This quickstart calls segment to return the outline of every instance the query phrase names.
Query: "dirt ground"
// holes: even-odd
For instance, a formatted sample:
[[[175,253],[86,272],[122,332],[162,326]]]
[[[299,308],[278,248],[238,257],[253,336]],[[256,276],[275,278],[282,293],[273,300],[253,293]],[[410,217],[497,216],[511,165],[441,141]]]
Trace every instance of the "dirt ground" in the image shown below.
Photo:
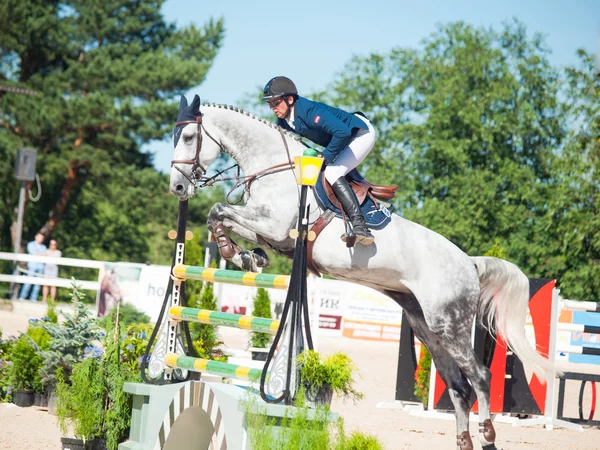
[[[357,429],[376,436],[387,450],[413,449],[417,450],[444,449],[454,449],[455,429],[453,417],[439,418],[425,417],[398,410],[377,408],[378,402],[394,400],[398,345],[394,343],[382,343],[319,335],[317,341],[318,349],[324,353],[343,351],[351,357],[360,369],[362,375],[357,381],[357,389],[365,394],[365,398],[357,404],[334,399],[331,409],[343,416],[347,431]],[[0,450],[26,450],[61,449],[60,434],[56,421],[56,417],[37,407],[20,408],[10,404],[0,404]],[[552,450],[591,450],[600,448],[600,427],[587,427],[583,432],[562,428],[546,431],[542,425],[523,427],[495,421],[498,447],[507,450],[537,449]],[[29,317],[40,317],[45,311],[44,305],[18,301],[13,311],[0,310],[0,326],[4,337],[26,330]],[[246,332],[240,330],[224,329],[222,334],[227,345],[232,348],[242,348],[247,341]],[[578,384],[571,387],[567,385],[568,398],[565,404],[565,414],[572,417],[577,416],[577,401],[579,389]],[[571,367],[567,370],[581,369],[600,373],[599,366]],[[471,421],[471,435],[476,436],[477,424]],[[475,448],[480,448],[475,437]]]

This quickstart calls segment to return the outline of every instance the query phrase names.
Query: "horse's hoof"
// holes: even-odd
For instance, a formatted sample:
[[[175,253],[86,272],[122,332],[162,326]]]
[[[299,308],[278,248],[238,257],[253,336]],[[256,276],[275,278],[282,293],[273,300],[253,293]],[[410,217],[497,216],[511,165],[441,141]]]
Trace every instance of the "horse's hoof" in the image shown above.
[[[457,435],[457,450],[474,450],[473,444],[470,436],[468,431],[465,431],[461,434]]]
[[[482,450],[501,450],[497,448],[494,443],[490,443],[492,444],[484,445],[482,446]]]
[[[258,266],[254,255],[251,251],[245,250],[239,254],[241,261],[241,268],[246,271],[257,272],[258,270]]]
[[[479,423],[480,440],[482,444],[486,450],[491,450],[495,449],[494,444],[496,437],[496,433],[491,419],[485,419],[484,421]],[[486,447],[490,445],[493,447]]]
[[[262,248],[258,247],[251,250],[250,251],[254,255],[256,263],[257,266],[260,267],[265,268],[270,266],[270,260],[267,254]]]

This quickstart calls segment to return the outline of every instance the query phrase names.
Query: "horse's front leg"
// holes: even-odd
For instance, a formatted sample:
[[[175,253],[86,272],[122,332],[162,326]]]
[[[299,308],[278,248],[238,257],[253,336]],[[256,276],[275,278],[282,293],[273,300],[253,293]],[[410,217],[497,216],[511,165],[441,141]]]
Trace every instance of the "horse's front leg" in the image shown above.
[[[257,271],[259,267],[267,267],[271,264],[267,255],[262,249],[256,248],[246,252],[227,235],[229,230],[249,241],[259,244],[264,244],[266,239],[279,241],[281,232],[277,233],[277,226],[268,207],[235,206],[218,203],[211,208],[207,222],[209,228],[215,237],[220,253],[223,258],[232,262],[237,266],[245,270]]]

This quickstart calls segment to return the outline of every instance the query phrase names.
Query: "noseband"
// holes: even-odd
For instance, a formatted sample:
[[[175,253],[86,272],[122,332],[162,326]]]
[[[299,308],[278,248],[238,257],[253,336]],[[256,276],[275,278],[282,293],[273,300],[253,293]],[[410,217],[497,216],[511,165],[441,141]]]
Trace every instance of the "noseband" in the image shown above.
[[[171,167],[173,167],[177,170],[193,185],[198,181],[202,179],[208,170],[200,163],[200,154],[202,146],[202,130],[213,141],[218,145],[221,150],[223,150],[222,145],[208,133],[203,124],[201,113],[196,118],[196,120],[191,120],[176,122],[175,126],[177,127],[194,123],[198,124],[197,125],[196,150],[194,159],[176,160],[171,160]],[[192,164],[190,175],[187,174],[175,164]]]

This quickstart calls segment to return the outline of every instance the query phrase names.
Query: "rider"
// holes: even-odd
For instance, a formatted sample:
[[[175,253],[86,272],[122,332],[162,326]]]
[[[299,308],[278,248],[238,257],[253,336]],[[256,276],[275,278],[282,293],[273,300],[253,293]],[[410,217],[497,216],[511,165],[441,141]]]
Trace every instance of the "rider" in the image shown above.
[[[374,238],[367,226],[356,195],[344,176],[359,165],[374,146],[376,133],[370,122],[360,113],[352,114],[325,104],[309,100],[300,96],[294,83],[288,77],[278,76],[271,79],[264,88],[264,99],[278,118],[277,124],[285,129],[296,133],[324,147],[323,155],[327,163],[324,171],[324,175],[350,219],[357,243],[370,246]],[[341,238],[345,243],[348,237],[345,232]]]

